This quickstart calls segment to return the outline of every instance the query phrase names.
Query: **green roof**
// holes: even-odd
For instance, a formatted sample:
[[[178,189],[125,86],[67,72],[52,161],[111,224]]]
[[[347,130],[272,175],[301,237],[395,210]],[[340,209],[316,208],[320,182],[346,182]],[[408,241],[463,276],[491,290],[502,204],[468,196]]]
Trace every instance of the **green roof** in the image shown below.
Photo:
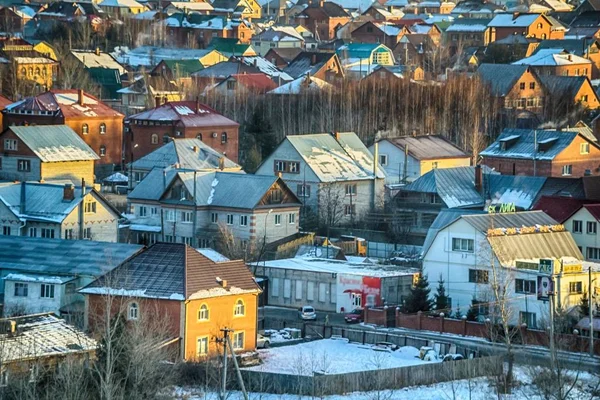
[[[122,88],[122,84],[120,75],[118,70],[114,69],[110,69],[98,67],[88,68],[90,78],[100,86],[102,91],[101,97],[115,99],[120,96],[116,92]]]
[[[189,76],[193,73],[203,69],[204,67],[199,60],[195,59],[179,60],[165,60],[161,60],[166,64],[173,74],[179,74],[185,77]]]
[[[392,52],[389,48],[381,44],[373,43],[352,43],[341,46],[337,51],[337,54],[343,58],[360,58],[362,59],[369,58],[373,52]]]

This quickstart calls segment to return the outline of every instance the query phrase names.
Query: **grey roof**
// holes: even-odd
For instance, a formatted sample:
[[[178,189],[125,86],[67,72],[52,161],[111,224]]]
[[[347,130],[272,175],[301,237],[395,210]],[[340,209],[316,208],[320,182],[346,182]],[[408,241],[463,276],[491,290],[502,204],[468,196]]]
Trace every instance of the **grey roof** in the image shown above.
[[[480,153],[481,156],[486,157],[516,158],[525,159],[532,159],[535,154],[537,160],[552,160],[566,148],[579,134],[579,132],[540,130],[516,129],[505,129],[497,140]],[[556,141],[544,151],[535,151],[534,146],[534,138],[537,134],[538,147],[542,144],[551,142]],[[513,141],[515,142],[503,151],[501,148],[501,143]]]
[[[350,181],[359,180],[369,180],[374,179],[374,161],[372,155],[354,132],[335,133],[336,137],[332,134],[327,133],[302,135],[292,135],[285,138],[295,149],[322,182]],[[377,168],[377,178],[385,178],[385,174],[382,168]]]
[[[554,225],[558,223],[554,219],[544,212],[539,210],[529,211],[511,213],[487,214],[475,215],[466,215],[462,216],[462,219],[467,222],[480,232],[487,232],[488,229],[502,229],[528,227],[539,225]]]
[[[408,144],[408,151],[410,155],[418,160],[423,160],[447,158],[469,158],[469,156],[456,146],[446,139],[441,136],[435,135],[423,135],[421,136],[406,136],[391,138],[385,138],[381,140],[386,140],[403,150],[403,152]]]
[[[156,150],[133,162],[132,168],[139,170],[150,170],[154,168],[165,168],[175,164],[179,164],[181,168],[192,169],[199,171],[210,170],[215,170],[220,168],[220,161],[223,157],[223,168],[241,170],[241,166],[227,158],[198,139],[173,139],[167,144],[162,146]]]
[[[231,75],[239,74],[244,73],[257,73],[261,72],[259,68],[242,63],[234,60],[224,61],[207,67],[191,74],[193,77],[202,78],[222,78],[224,79]]]
[[[488,241],[495,250],[495,255],[503,266],[514,266],[516,260],[530,260],[535,262],[542,258],[549,258],[558,259],[569,258],[577,260],[583,260],[583,257],[574,240],[570,232],[564,231],[560,232],[554,232],[510,235],[492,236],[488,237]]]
[[[550,95],[559,98],[563,97],[570,100],[574,99],[581,88],[589,79],[585,76],[566,76],[542,75],[539,78],[543,85],[549,92]],[[593,90],[590,83],[590,88]]]
[[[154,168],[145,176],[141,182],[137,184],[133,190],[128,194],[128,199],[148,200],[159,201],[166,189],[176,177],[177,171],[173,169],[166,171],[161,168]]]
[[[438,232],[442,229],[451,224],[460,218],[464,215],[475,214],[482,214],[485,212],[481,210],[448,209],[442,209],[435,219],[432,224],[429,228],[423,244],[421,254],[425,254],[429,249],[433,243]]]
[[[0,270],[14,270],[38,274],[99,276],[118,265],[124,260],[140,251],[144,246],[128,244],[91,241],[85,240],[70,240],[35,238],[16,236],[0,236]]]
[[[298,54],[289,64],[284,70],[284,71],[295,79],[308,73],[311,75],[315,75],[331,58],[336,57],[336,53],[326,52],[307,52],[305,51]]]
[[[585,58],[588,48],[596,42],[585,38],[580,39],[574,39],[542,40],[538,45],[533,53],[534,54],[541,50],[546,49],[559,49],[567,51],[572,54],[578,55]]]
[[[44,162],[78,161],[87,160],[96,160],[100,158],[71,128],[65,125],[37,125],[35,126],[12,126],[8,128],[16,135]]]
[[[534,206],[535,200],[545,183],[547,178],[542,177],[505,175],[491,174],[484,176],[484,192],[486,200],[490,200],[491,204],[499,204],[512,203],[519,209],[528,210]]]
[[[490,64],[485,63],[480,65],[476,73],[483,82],[490,85],[493,95],[501,97],[507,95],[514,86],[520,77],[527,71],[529,67],[525,65]]]

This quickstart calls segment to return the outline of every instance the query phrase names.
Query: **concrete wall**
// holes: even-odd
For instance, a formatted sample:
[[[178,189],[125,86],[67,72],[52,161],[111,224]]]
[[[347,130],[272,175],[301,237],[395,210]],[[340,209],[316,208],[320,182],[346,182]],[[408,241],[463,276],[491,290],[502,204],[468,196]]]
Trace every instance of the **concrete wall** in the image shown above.
[[[600,259],[596,259],[588,258],[588,248],[596,248],[600,249],[600,223],[591,215],[587,209],[582,208],[564,222],[565,228],[571,232],[573,238],[587,260],[599,262]],[[573,231],[573,220],[581,221],[582,225],[582,233],[577,233]],[[596,234],[587,233],[587,222],[592,222],[596,223]]]

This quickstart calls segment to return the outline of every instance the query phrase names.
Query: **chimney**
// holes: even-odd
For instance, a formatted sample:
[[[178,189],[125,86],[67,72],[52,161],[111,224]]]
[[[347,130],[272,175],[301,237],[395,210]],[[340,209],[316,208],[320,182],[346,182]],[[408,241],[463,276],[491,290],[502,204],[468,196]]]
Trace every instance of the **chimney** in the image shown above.
[[[155,96],[155,106],[156,108],[160,107],[161,103],[161,99],[160,96]]]
[[[165,96],[164,95],[162,104],[166,104],[168,102],[168,98],[169,97]]]
[[[254,68],[255,67],[257,67],[257,58],[255,57],[253,61]]]
[[[199,114],[200,107],[200,103],[199,96],[196,96],[195,111],[196,114]]]
[[[224,280],[219,277],[216,277],[216,281],[218,284],[224,288],[227,287],[227,280]]]
[[[78,104],[81,106],[85,105],[84,104],[84,93],[83,89],[79,89],[78,92]]]
[[[479,192],[481,192],[482,186],[482,172],[481,165],[476,165],[475,168],[475,189]]]
[[[518,12],[514,12],[513,15],[513,20],[517,19],[519,17],[520,13]]]
[[[199,151],[199,150],[198,146],[192,146],[192,151],[197,154]]]
[[[81,180],[81,184],[82,190],[81,195],[82,199],[85,195],[85,190],[86,186],[85,184],[85,180],[83,177]]]
[[[226,157],[222,156],[219,159],[219,168],[220,170],[224,170],[225,164],[225,158]]]
[[[63,201],[70,201],[74,200],[74,188],[73,184],[66,184],[64,185],[63,194]]]
[[[332,135],[336,140],[337,141],[341,140],[340,139],[339,132],[333,132],[331,133]]]
[[[311,65],[315,65],[317,61],[317,57],[316,54],[313,54],[311,57]]]
[[[96,47],[95,51],[95,55],[98,56],[100,56],[100,51],[99,47]]]
[[[572,61],[572,55],[570,54],[569,53],[567,57],[568,61]]]
[[[26,210],[26,183],[24,180],[22,183],[21,181],[20,194],[20,214],[25,214]]]
[[[324,0],[320,0],[319,3],[319,5],[322,9],[324,6]]]

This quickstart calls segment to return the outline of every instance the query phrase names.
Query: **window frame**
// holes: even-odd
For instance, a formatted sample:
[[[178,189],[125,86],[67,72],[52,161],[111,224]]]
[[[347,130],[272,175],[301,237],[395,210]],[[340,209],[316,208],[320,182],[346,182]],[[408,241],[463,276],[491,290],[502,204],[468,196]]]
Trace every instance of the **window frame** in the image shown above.
[[[469,274],[468,279],[469,283],[482,284],[489,284],[489,271],[481,269],[477,269],[469,268],[468,273]]]
[[[572,233],[583,233],[583,220],[572,220]]]
[[[18,172],[31,172],[31,160],[25,159],[18,159],[17,162],[17,168]]]
[[[234,305],[233,316],[236,317],[244,317],[245,315],[245,302],[241,299],[237,299]]]
[[[4,150],[7,151],[18,151],[18,140],[16,139],[5,139],[4,142]]]
[[[135,321],[139,320],[140,311],[139,307],[139,303],[135,301],[133,301],[128,304],[127,313],[127,320],[130,321]]]
[[[574,282],[569,282],[569,294],[582,294],[583,292],[583,282],[581,281],[572,281]]]
[[[248,226],[248,216],[246,215],[240,215],[239,218],[239,225],[242,226]]]
[[[241,330],[242,331],[234,331],[233,334],[233,339],[232,346],[234,350],[243,350],[245,345],[245,331]],[[240,344],[241,341],[241,346]]]
[[[28,285],[27,283],[19,282],[15,282],[14,285],[14,291],[13,296],[16,297],[28,297]]]
[[[196,350],[196,356],[199,357],[203,357],[208,356],[209,350],[209,340],[210,340],[208,335],[205,336],[197,337]],[[205,351],[203,353],[201,350],[201,346],[204,346]]]
[[[99,126],[99,134],[103,135],[106,134],[106,125],[105,123],[101,123]]]
[[[451,248],[453,252],[472,253],[474,253],[474,239],[457,237],[452,237],[452,239]],[[465,242],[466,240],[466,249],[462,247]],[[456,243],[460,243],[460,245],[456,247]],[[456,241],[460,241],[461,242],[456,242]]]
[[[596,235],[597,233],[597,222],[595,221],[586,221],[586,234]]]
[[[53,299],[55,296],[55,285],[53,284],[42,283],[40,286],[40,298],[46,298]]]
[[[197,318],[198,316],[198,321],[202,322],[209,321],[210,319],[210,310],[207,304],[206,303],[202,303],[199,308]],[[205,316],[202,315],[205,314]]]

